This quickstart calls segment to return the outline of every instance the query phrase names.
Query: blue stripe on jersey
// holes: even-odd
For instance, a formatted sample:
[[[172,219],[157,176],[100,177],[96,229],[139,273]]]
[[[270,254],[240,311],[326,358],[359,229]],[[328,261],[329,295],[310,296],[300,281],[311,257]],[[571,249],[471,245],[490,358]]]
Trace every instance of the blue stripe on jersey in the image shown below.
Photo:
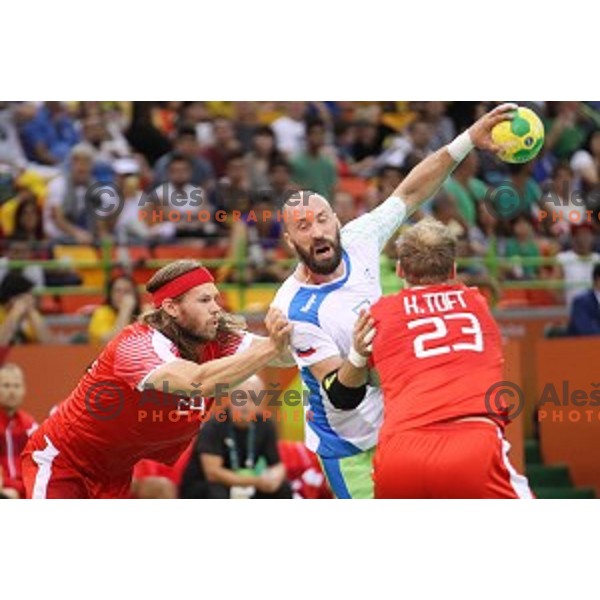
[[[351,263],[347,253],[344,249],[342,255],[345,266],[345,276],[339,281],[315,287],[301,287],[297,292],[291,302],[288,311],[288,318],[295,321],[308,322],[320,328],[319,316],[318,315],[320,306],[328,294],[342,287],[348,281],[351,271]]]
[[[321,388],[318,381],[311,372],[309,367],[303,367],[301,370],[301,375],[304,382],[310,391],[309,400],[309,405],[312,412],[312,418],[307,420],[307,424],[317,435],[319,439],[319,445],[317,449],[317,454],[323,458],[338,458],[356,455],[362,451],[350,442],[339,436],[332,428],[328,421],[321,394]]]
[[[345,482],[340,465],[340,459],[334,458],[321,458],[322,466],[332,491],[337,499],[352,499],[352,497]]]

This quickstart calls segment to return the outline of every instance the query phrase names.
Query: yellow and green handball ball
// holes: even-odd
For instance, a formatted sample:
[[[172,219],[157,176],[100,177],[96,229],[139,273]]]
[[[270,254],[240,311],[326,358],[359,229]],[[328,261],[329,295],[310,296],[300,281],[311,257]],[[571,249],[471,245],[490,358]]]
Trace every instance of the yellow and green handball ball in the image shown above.
[[[509,163],[525,163],[535,158],[543,146],[545,135],[543,123],[534,111],[524,107],[518,107],[513,114],[513,119],[501,122],[494,127],[491,133],[493,142],[502,147],[497,156],[503,161]]]

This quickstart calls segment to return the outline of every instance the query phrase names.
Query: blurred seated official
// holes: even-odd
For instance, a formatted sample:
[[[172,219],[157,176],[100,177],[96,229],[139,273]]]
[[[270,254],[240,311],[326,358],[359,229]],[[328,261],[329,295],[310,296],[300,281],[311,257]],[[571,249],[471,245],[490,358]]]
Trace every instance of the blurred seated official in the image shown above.
[[[594,266],[592,278],[593,284],[592,288],[578,295],[574,298],[572,303],[568,328],[568,334],[574,336],[600,335],[600,262]]]
[[[6,363],[0,367],[0,494],[7,498],[17,499],[25,496],[25,489],[22,481],[20,456],[31,434],[38,427],[35,419],[21,408],[25,394],[25,382],[23,373],[20,367],[12,363]]]
[[[183,475],[180,491],[180,498],[227,499],[231,498],[274,499],[292,499],[291,487],[286,478],[285,468],[279,457],[275,427],[272,422],[263,418],[252,398],[259,398],[266,385],[259,377],[253,376],[228,393],[234,397],[227,411],[213,415],[200,430],[191,459]]]

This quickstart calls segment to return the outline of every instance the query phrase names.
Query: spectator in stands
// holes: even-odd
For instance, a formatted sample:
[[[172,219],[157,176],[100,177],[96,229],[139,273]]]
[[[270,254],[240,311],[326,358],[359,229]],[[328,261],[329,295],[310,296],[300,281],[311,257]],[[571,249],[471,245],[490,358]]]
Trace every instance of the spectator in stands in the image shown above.
[[[590,281],[595,263],[600,263],[600,254],[593,252],[594,238],[594,229],[591,223],[584,222],[578,225],[571,225],[572,249],[561,252],[556,256],[558,267],[554,277],[563,278],[566,285],[564,298],[568,307],[572,305],[574,299],[580,292],[582,287]]]
[[[477,216],[475,224],[469,228],[468,234],[471,246],[475,256],[491,256],[493,257],[498,255],[498,249],[497,230],[498,220],[495,215],[491,212],[485,202],[479,202],[477,205]]]
[[[174,155],[184,156],[190,161],[192,170],[190,181],[194,184],[209,190],[214,186],[214,173],[211,164],[205,159],[200,156],[200,147],[194,127],[189,125],[179,127],[174,143],[174,149],[161,157],[155,164],[155,183],[159,184],[168,180],[169,176],[168,172],[171,160]]]
[[[459,211],[455,198],[441,190],[434,199],[431,204],[431,209],[433,217],[448,227],[454,236],[458,239],[464,237],[468,231],[468,226]]]
[[[225,175],[219,180],[217,188],[216,201],[218,209],[226,211],[230,215],[232,211],[236,210],[244,213],[249,210],[251,203],[251,190],[250,183],[246,166],[245,155],[241,152],[234,152],[227,157],[226,164]]]
[[[240,149],[245,153],[249,152],[252,147],[254,135],[257,129],[260,127],[258,119],[257,108],[257,103],[252,101],[234,101],[232,105],[234,117],[234,125],[235,135],[240,144]]]
[[[325,155],[324,151],[326,130],[323,122],[318,119],[308,123],[306,128],[307,146],[305,151],[293,156],[291,163],[294,181],[303,188],[312,190],[322,195],[326,198],[332,198],[337,180],[336,166],[331,157]]]
[[[121,275],[110,279],[104,304],[94,310],[88,329],[89,341],[95,344],[106,344],[112,339],[125,327],[135,321],[141,312],[140,296],[135,283],[129,276]]]
[[[600,184],[600,129],[596,128],[590,132],[584,146],[573,154],[570,162],[570,166],[574,175],[574,180],[573,184],[575,189],[585,191],[591,190]]]
[[[25,395],[25,382],[24,375],[20,367],[12,363],[5,363],[0,368],[0,471],[2,475],[0,483],[0,492],[10,498],[17,498],[24,497],[25,491],[21,475],[21,463],[20,456],[31,434],[37,427],[35,419],[21,408]]]
[[[563,243],[567,242],[571,223],[579,224],[586,221],[587,217],[585,200],[580,193],[576,193],[573,187],[573,174],[567,162],[556,164],[551,181],[547,184],[542,199],[542,205],[546,215],[542,222],[544,229]]]
[[[333,200],[333,208],[342,226],[342,227],[352,220],[356,218],[357,216],[355,201],[352,195],[346,192],[339,191],[335,193]]]
[[[570,319],[568,327],[568,333],[573,336],[596,335],[600,335],[600,264],[596,264],[593,269],[592,278],[593,285],[591,289],[576,296],[573,301],[570,313]]]
[[[192,127],[195,131],[197,141],[200,148],[209,146],[214,142],[213,129],[213,125],[205,102],[194,101],[183,102],[180,114],[181,117],[180,122],[182,127]]]
[[[41,209],[34,195],[26,191],[21,197],[15,215],[15,225],[14,230],[9,239],[13,242],[27,242],[34,245],[43,242],[45,238],[44,233]]]
[[[524,214],[520,214],[511,221],[511,236],[506,240],[505,255],[506,259],[511,259],[512,266],[506,270],[507,278],[520,280],[533,279],[538,271],[538,266],[534,264],[523,264],[522,259],[535,258],[539,258],[540,251],[535,239],[534,230],[530,218]]]
[[[152,115],[154,103],[146,101],[132,102],[132,118],[131,123],[125,134],[127,140],[133,150],[145,156],[150,165],[154,165],[158,159],[171,150],[171,144],[168,138],[153,124]]]
[[[429,101],[424,103],[423,112],[423,119],[430,124],[432,130],[432,134],[429,146],[433,152],[451,142],[456,137],[456,130],[453,121],[446,115],[447,107],[447,103],[440,101]]]
[[[269,197],[258,197],[250,210],[232,224],[229,241],[229,258],[231,264],[219,270],[219,280],[238,283],[267,282],[275,283],[283,281],[288,275],[290,269],[282,265],[277,259],[285,255],[285,251],[282,247],[283,224],[277,217],[277,213]],[[243,269],[237,269],[234,264],[241,257],[246,258],[246,263]]]
[[[44,214],[43,219],[46,236],[54,243],[72,243],[87,245],[92,243],[106,232],[105,223],[97,217],[94,204],[90,195],[91,186],[97,183],[92,174],[94,153],[87,144],[77,144],[70,153],[70,165],[65,174],[57,177],[51,181],[48,187],[48,195],[44,205]]]
[[[567,160],[576,150],[580,148],[585,141],[586,135],[585,130],[582,124],[583,118],[580,109],[581,102],[575,101],[562,101],[549,103],[550,118],[546,120],[546,138],[544,144],[546,151],[551,151],[555,157],[561,160]]]
[[[29,114],[24,114],[24,120],[20,127],[20,135],[24,151],[28,160],[45,165],[56,165],[66,159],[71,149],[79,140],[79,135],[76,129],[74,121],[68,113],[62,102],[45,102],[38,110],[31,106]]]
[[[292,497],[291,489],[286,477],[285,468],[279,457],[276,430],[272,422],[257,410],[254,399],[259,398],[266,386],[259,377],[255,376],[240,384],[230,395],[232,405],[227,410],[212,417],[200,430],[194,452],[183,476],[179,495],[184,498],[207,498],[211,499],[248,498],[260,499],[269,498],[283,499]]]
[[[43,317],[36,308],[36,300],[32,293],[34,283],[27,278],[18,273],[11,272],[4,277],[0,285],[0,347],[18,343],[51,343],[53,339]]]
[[[9,102],[0,102],[0,164],[7,165],[12,168],[23,168],[28,163],[22,148],[17,127],[17,114],[19,106]]]
[[[165,219],[174,223],[177,238],[193,238],[214,236],[217,232],[214,216],[214,207],[205,191],[202,187],[192,183],[192,163],[186,155],[174,153],[171,157],[168,169],[168,180],[157,187],[153,193],[144,196],[142,203],[142,209],[150,209],[154,200],[163,210]],[[206,219],[199,219],[201,211],[207,215]]]
[[[299,188],[293,184],[291,176],[291,167],[285,159],[281,158],[275,161],[270,165],[268,175],[269,185],[266,191],[272,205],[275,210],[280,209],[293,191]]]
[[[305,121],[306,111],[306,102],[300,102],[297,101],[284,103],[284,114],[278,118],[271,124],[277,141],[277,148],[281,152],[288,158],[298,154],[304,150],[306,131],[306,125]]]
[[[431,147],[431,142],[433,135],[433,130],[430,124],[423,120],[416,120],[411,123],[403,134],[395,136],[391,141],[388,148],[384,150],[377,159],[375,165],[379,168],[385,165],[392,165],[398,167],[402,167],[411,168],[432,152]]]
[[[112,136],[109,129],[104,114],[101,112],[86,117],[82,122],[82,126],[83,142],[89,145],[93,153],[93,173],[95,178],[104,182],[112,182],[114,175],[113,163],[120,158],[126,157],[130,155],[130,150],[126,140],[122,135]]]
[[[383,149],[383,138],[376,123],[368,120],[361,120],[355,123],[354,132],[354,139],[349,151],[354,162],[351,167],[353,174],[360,176],[369,176],[372,172],[377,158],[381,153]]]
[[[366,203],[365,210],[369,211],[375,208],[387,199],[401,182],[404,178],[406,174],[405,169],[391,165],[384,165],[379,171],[374,187],[369,188],[366,197]]]
[[[466,223],[470,226],[475,224],[478,212],[478,205],[485,199],[488,187],[482,180],[477,178],[479,166],[478,154],[472,151],[458,166],[453,173],[447,180],[444,185],[445,191],[455,199],[459,212]]]
[[[271,128],[267,126],[263,126],[255,129],[252,138],[252,143],[250,152],[246,156],[246,163],[249,179],[249,185],[254,190],[263,190],[269,187],[269,171],[272,164],[277,161],[283,158],[277,149],[275,143],[275,137]]]
[[[164,217],[161,207],[155,195],[143,195],[139,161],[132,159],[121,159],[115,162],[115,170],[117,177],[117,186],[121,191],[123,199],[123,206],[116,218],[114,228],[118,244],[125,246],[129,245],[144,244],[169,243],[175,238],[176,232],[175,223]]]
[[[217,179],[219,179],[226,175],[227,162],[230,155],[243,151],[240,143],[236,138],[234,126],[230,119],[223,118],[217,118],[214,122],[213,132],[214,136],[214,141],[212,145],[202,150],[202,154],[210,163]]]
[[[523,212],[531,216],[537,209],[540,205],[542,197],[542,190],[533,177],[533,172],[534,166],[533,162],[518,164],[508,164],[509,174],[509,183],[518,193]]]

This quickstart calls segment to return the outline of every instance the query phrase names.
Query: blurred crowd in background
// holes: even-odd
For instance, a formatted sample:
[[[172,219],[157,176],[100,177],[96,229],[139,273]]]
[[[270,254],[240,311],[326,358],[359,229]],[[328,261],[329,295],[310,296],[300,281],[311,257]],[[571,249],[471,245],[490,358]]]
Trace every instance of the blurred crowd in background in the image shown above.
[[[0,102],[0,366],[15,343],[56,343],[46,315],[57,312],[56,306],[42,303],[56,290],[68,290],[92,285],[66,258],[85,260],[99,267],[106,246],[113,261],[98,285],[104,294],[85,315],[86,332],[79,341],[104,345],[144,310],[140,286],[148,277],[145,260],[190,257],[223,259],[214,269],[217,281],[243,287],[282,282],[293,269],[292,255],[282,240],[283,224],[276,213],[291,192],[301,189],[315,190],[331,201],[342,225],[383,202],[421,159],[441,148],[497,103],[487,102],[188,102]],[[450,227],[457,237],[460,258],[458,278],[483,290],[498,308],[552,305],[568,308],[572,316],[565,332],[572,335],[600,334],[600,265],[600,144],[600,102],[519,102],[540,114],[547,132],[541,155],[526,165],[507,165],[488,153],[472,152],[412,221],[429,213]],[[270,497],[325,497],[329,494],[319,469],[301,443],[274,442],[273,433],[265,432],[265,475],[253,476],[253,493]],[[20,496],[18,455],[36,422],[19,408],[25,395],[25,379],[19,367],[9,363],[0,370],[0,497]],[[202,463],[202,454],[220,443],[229,430],[215,422],[213,436],[189,451],[178,474],[159,472],[155,464],[140,465],[131,494],[140,497],[228,497],[230,490],[208,485],[206,474],[185,472],[186,465],[210,471],[211,465]],[[398,289],[401,284],[396,275],[393,239],[380,260],[384,294]],[[117,189],[122,203],[118,211],[104,214],[102,189]],[[289,479],[285,480],[279,463],[284,462]],[[70,312],[60,303],[58,312]]]
[[[342,224],[379,205],[418,162],[447,143],[497,103],[493,102],[8,102],[0,103],[0,285],[0,322],[11,309],[27,326],[18,328],[21,337],[47,340],[35,303],[24,293],[36,287],[81,285],[77,270],[37,265],[9,269],[8,262],[60,258],[66,247],[97,248],[106,241],[117,247],[150,249],[178,246],[210,248],[213,257],[244,260],[244,269],[217,268],[217,281],[244,284],[281,281],[290,273],[290,252],[282,241],[283,225],[275,213],[292,190],[311,189],[330,199]],[[459,241],[461,279],[486,289],[493,301],[506,300],[498,284],[507,281],[538,282],[527,290],[530,305],[571,304],[575,295],[591,285],[593,264],[600,259],[600,102],[519,102],[538,112],[546,127],[546,142],[538,159],[523,165],[507,165],[488,153],[473,152],[455,171],[440,191],[412,220],[428,212],[452,228]],[[106,302],[113,310],[97,316],[90,337],[106,341],[116,327],[141,311],[133,280],[124,279],[110,288]],[[123,200],[122,209],[104,218],[93,189],[116,185]],[[394,272],[394,246],[390,244],[381,262],[384,291],[398,289]],[[498,202],[508,202],[508,213]]]

